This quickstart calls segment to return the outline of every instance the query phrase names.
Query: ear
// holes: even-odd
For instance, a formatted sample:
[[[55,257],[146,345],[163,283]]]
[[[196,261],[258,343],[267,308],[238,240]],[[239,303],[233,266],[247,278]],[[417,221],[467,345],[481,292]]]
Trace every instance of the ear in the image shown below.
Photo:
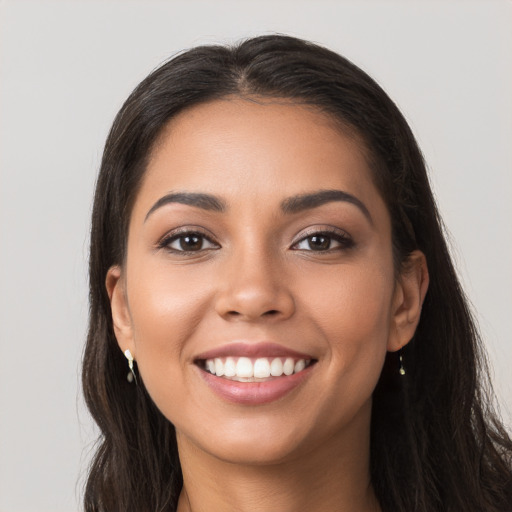
[[[105,284],[110,301],[114,331],[118,344],[123,353],[128,348],[135,359],[135,348],[134,344],[132,323],[127,300],[125,287],[125,283],[120,266],[115,265],[108,270]]]
[[[393,299],[393,304],[390,334],[388,342],[387,350],[393,352],[397,351],[407,344],[412,338],[415,332],[419,322],[423,303],[429,284],[429,277],[427,264],[425,256],[421,251],[417,250],[411,253],[402,267],[401,273],[397,281]]]

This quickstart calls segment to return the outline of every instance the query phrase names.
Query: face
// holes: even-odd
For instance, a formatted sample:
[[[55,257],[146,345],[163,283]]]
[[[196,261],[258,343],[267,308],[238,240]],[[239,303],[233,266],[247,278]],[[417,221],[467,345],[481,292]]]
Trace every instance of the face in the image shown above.
[[[372,392],[379,377],[387,350],[397,350],[411,338],[415,325],[410,306],[419,296],[419,278],[396,277],[393,266],[390,218],[385,205],[373,183],[364,154],[355,138],[343,134],[326,115],[305,106],[268,100],[262,103],[238,99],[225,99],[188,109],[170,122],[155,147],[131,215],[125,265],[111,268],[107,280],[119,348],[132,352],[145,385],[158,408],[176,426],[178,441],[225,460],[261,463],[280,461],[349,439],[368,436]]]

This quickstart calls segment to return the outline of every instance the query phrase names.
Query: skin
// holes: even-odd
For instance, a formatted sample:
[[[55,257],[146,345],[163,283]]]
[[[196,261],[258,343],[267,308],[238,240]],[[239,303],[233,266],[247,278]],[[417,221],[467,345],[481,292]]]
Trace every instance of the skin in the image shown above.
[[[154,149],[131,215],[125,264],[110,268],[106,284],[111,300],[115,332],[121,351],[130,350],[150,395],[164,415],[175,425],[184,479],[178,511],[363,511],[379,510],[369,478],[369,448],[371,397],[388,351],[396,351],[412,339],[429,282],[424,254],[414,251],[398,278],[393,266],[390,217],[384,202],[373,183],[365,156],[356,138],[343,133],[328,117],[314,109],[284,101],[229,98],[190,108],[168,124]],[[202,352],[239,340],[251,343],[270,341],[313,356],[316,362],[300,385],[278,400],[254,406],[226,401],[207,386],[194,359]],[[341,190],[360,200],[364,208],[348,201],[334,201],[293,213],[284,213],[280,205],[289,197],[321,190]],[[172,202],[152,209],[157,201],[170,192],[211,193],[226,204],[223,213]],[[209,239],[199,250],[179,253],[179,238],[160,248],[162,238],[180,228],[203,232]],[[326,230],[336,230],[325,250],[312,250],[307,237]],[[333,237],[342,234],[341,243]]]

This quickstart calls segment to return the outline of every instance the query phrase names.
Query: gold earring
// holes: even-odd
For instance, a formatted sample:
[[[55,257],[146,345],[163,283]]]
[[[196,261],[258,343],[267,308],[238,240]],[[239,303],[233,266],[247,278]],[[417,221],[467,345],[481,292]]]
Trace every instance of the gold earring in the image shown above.
[[[134,371],[134,367],[133,362],[134,360],[132,355],[129,349],[124,350],[124,354],[127,360],[128,360],[128,364],[130,371],[127,375],[127,380],[130,384],[131,383],[135,380],[136,384],[137,383],[137,379]]]
[[[405,367],[404,369],[403,362],[402,352],[400,349],[399,358],[400,365],[399,372],[401,376],[404,376],[406,374]]]

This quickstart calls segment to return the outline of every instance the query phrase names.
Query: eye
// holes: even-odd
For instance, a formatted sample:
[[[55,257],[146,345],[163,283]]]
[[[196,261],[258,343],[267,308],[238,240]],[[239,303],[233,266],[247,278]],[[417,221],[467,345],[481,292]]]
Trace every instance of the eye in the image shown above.
[[[349,235],[341,231],[321,231],[312,233],[303,238],[293,245],[291,249],[295,250],[325,252],[333,250],[348,249],[354,245],[353,241]]]
[[[184,231],[179,233],[171,234],[164,238],[159,244],[159,248],[164,248],[173,252],[190,253],[213,249],[218,249],[219,245],[210,240],[207,236],[202,233],[194,231]]]

